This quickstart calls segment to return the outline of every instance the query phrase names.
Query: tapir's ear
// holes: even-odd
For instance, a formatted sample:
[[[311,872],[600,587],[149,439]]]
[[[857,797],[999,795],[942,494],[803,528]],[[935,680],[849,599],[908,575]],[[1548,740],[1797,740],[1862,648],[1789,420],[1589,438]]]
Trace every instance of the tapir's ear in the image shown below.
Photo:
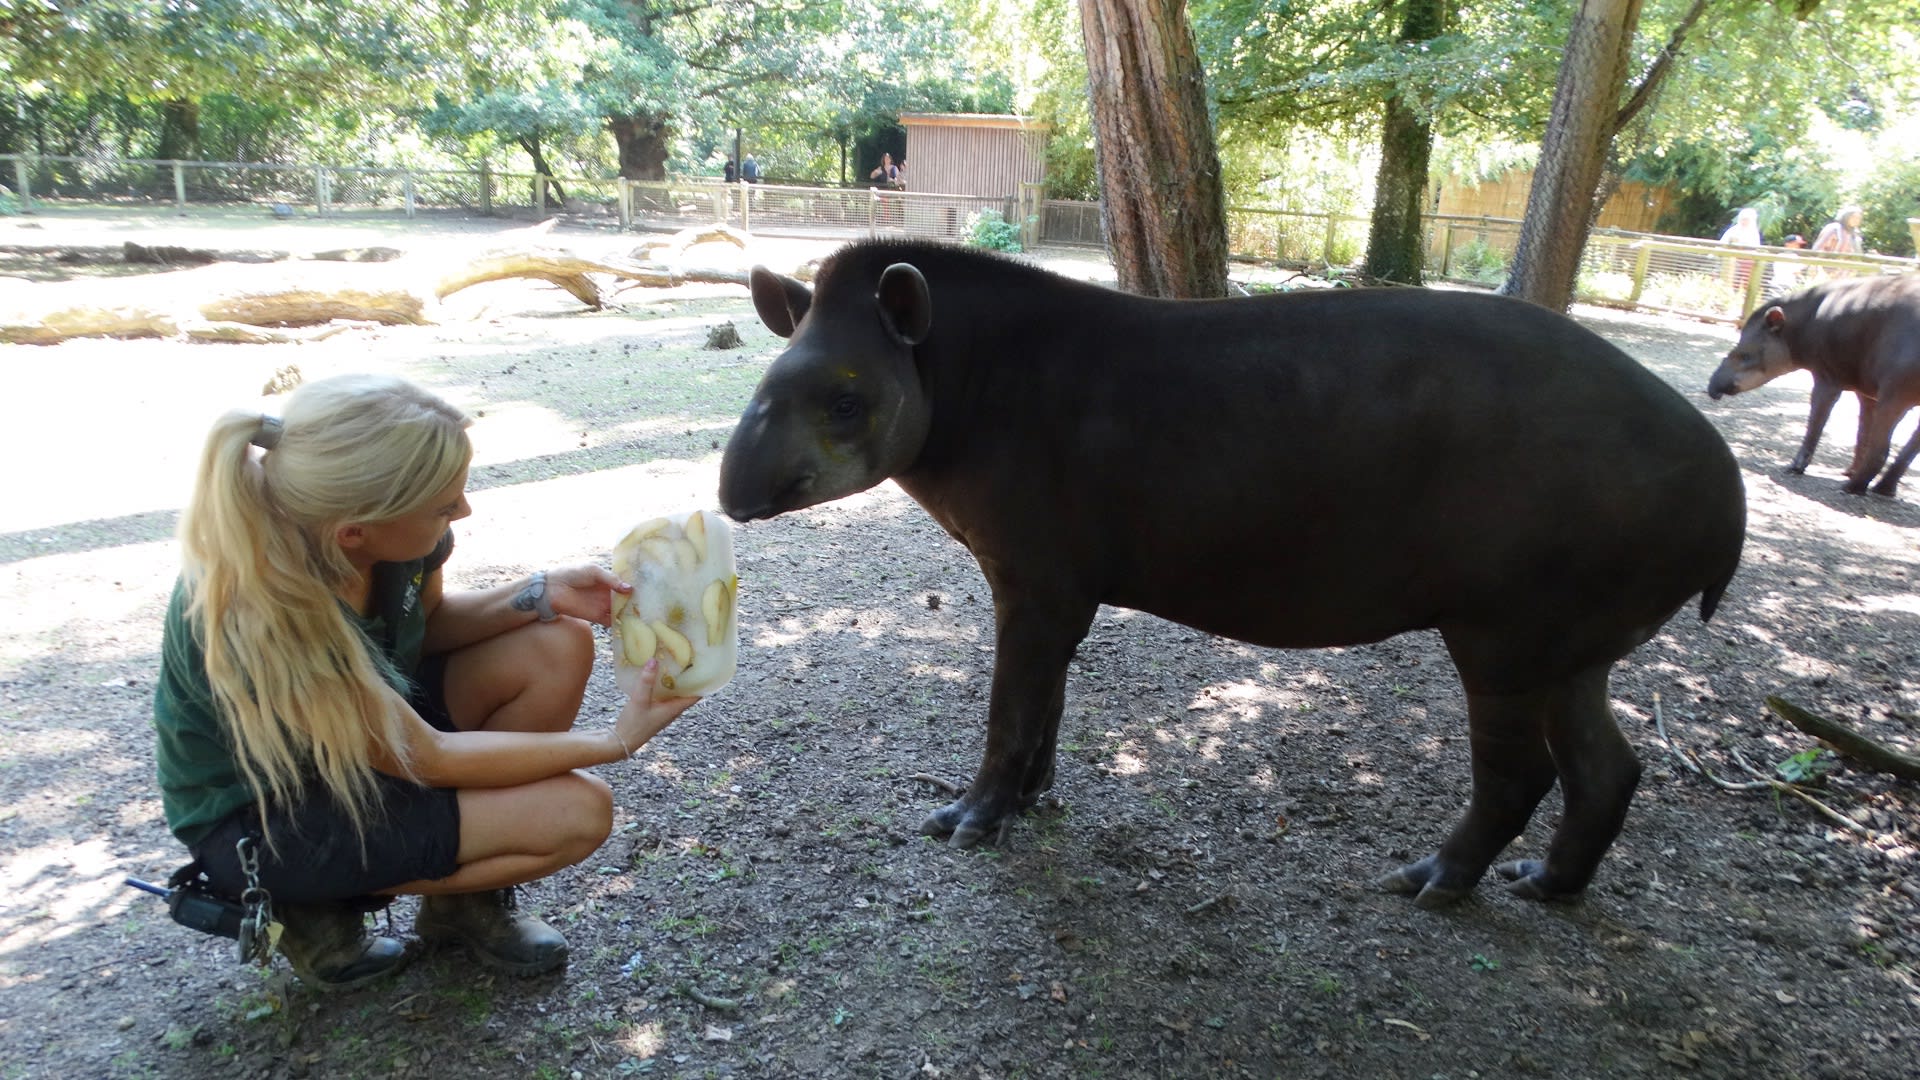
[[[932,314],[929,291],[921,273],[912,264],[896,263],[887,267],[881,276],[875,295],[887,326],[897,339],[909,345],[916,345],[924,341],[930,330]]]
[[[1777,305],[1767,309],[1763,316],[1763,320],[1768,332],[1778,334],[1785,324],[1786,319],[1783,309]]]
[[[809,309],[811,302],[811,292],[805,285],[795,279],[774,273],[763,266],[755,266],[750,273],[750,288],[756,311],[763,323],[770,331],[783,338],[790,337]]]

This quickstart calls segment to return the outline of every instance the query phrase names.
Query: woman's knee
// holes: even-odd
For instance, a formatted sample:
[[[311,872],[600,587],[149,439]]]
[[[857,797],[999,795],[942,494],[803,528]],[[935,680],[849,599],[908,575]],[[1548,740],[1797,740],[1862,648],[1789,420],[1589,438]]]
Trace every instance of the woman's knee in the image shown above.
[[[611,834],[613,821],[613,797],[611,789],[603,780],[588,773],[576,771],[560,780],[569,785],[567,799],[570,810],[568,817],[570,839],[586,848],[579,857],[583,858],[602,845]]]
[[[529,653],[537,660],[532,672],[533,680],[557,679],[564,680],[567,686],[584,686],[591,672],[596,652],[596,644],[592,624],[578,619],[563,617],[549,623],[531,623],[521,631],[528,636]]]

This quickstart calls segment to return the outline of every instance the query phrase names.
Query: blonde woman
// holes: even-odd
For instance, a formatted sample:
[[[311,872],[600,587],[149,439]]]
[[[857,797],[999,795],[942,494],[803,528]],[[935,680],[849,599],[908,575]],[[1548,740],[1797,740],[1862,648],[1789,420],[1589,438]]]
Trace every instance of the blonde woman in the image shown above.
[[[368,897],[423,894],[416,930],[424,940],[462,942],[485,963],[519,975],[550,971],[566,962],[565,938],[537,919],[513,913],[510,888],[582,861],[601,845],[612,827],[608,785],[580,769],[628,758],[697,699],[653,699],[653,671],[610,728],[573,730],[596,649],[591,624],[610,622],[610,589],[631,589],[603,568],[583,564],[482,591],[445,593],[440,569],[454,546],[450,524],[467,516],[468,417],[406,380],[367,374],[308,383],[290,395],[281,418],[231,411],[212,425],[180,530],[184,567],[167,613],[155,708],[158,771],[166,819],[219,889],[241,892],[243,840],[258,855],[258,877],[285,929],[278,946],[304,981],[324,989],[357,985],[396,970],[407,956],[401,943],[365,931]]]

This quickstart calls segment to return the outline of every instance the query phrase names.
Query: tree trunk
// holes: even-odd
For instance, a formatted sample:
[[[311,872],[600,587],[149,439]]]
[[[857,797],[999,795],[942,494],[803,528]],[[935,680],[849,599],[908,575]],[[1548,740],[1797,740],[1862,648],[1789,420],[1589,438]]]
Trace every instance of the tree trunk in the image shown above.
[[[551,178],[554,174],[544,155],[538,135],[516,136],[516,140],[528,154],[538,175]],[[564,203],[566,196],[561,184],[556,180],[550,180],[548,186],[556,203]],[[535,193],[536,201],[539,196]]]
[[[1122,290],[1172,299],[1225,296],[1227,243],[1221,175],[1207,109],[1203,75],[1183,0],[1080,0],[1105,229],[1110,253]]]
[[[656,115],[626,115],[609,117],[608,126],[616,141],[619,159],[619,175],[624,179],[658,181],[666,178],[667,142],[670,129],[664,117]]]
[[[1641,0],[1583,0],[1574,17],[1510,275],[1500,291],[1561,312],[1570,305],[1600,180],[1617,123],[1631,41],[1641,10]]]
[[[1416,109],[1404,88],[1385,102],[1381,153],[1364,272],[1374,278],[1417,286],[1422,281],[1423,255],[1421,215],[1425,205],[1432,140],[1431,123]],[[1405,43],[1430,41],[1445,29],[1446,0],[1408,0],[1400,41]]]
[[[161,137],[155,157],[161,160],[198,160],[200,141],[197,103],[186,99],[164,102],[161,107]],[[165,181],[171,194],[171,175]]]

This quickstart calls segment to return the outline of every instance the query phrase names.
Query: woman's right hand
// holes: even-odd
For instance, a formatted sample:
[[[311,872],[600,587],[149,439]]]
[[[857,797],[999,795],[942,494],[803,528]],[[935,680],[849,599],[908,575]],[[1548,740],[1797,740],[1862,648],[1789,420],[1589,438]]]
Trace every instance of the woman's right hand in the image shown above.
[[[640,685],[621,710],[615,722],[614,733],[625,756],[630,757],[701,698],[690,696],[657,698],[655,694],[659,672],[659,660],[650,659],[642,670]]]

